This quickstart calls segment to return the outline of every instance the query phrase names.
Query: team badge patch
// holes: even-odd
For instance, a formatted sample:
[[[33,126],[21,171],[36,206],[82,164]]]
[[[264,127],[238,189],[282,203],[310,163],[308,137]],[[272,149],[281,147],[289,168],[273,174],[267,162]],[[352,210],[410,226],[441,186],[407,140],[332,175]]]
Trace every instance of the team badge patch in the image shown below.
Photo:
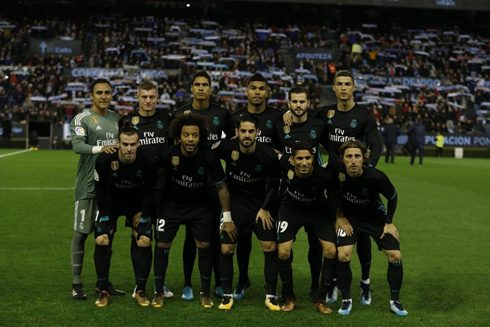
[[[316,139],[317,137],[316,131],[315,130],[311,130],[310,133],[310,138],[312,139]]]
[[[177,166],[178,166],[180,162],[180,158],[177,156],[173,156],[172,159],[172,165]]]
[[[76,126],[75,129],[75,134],[79,136],[83,136],[85,135],[85,131],[83,127],[79,126]]]
[[[350,124],[350,127],[353,128],[357,127],[357,123],[356,119],[353,119]]]
[[[204,172],[205,172],[203,167],[199,167],[197,171],[197,174],[202,176],[203,174],[204,176]]]
[[[137,125],[139,122],[139,117],[137,116],[133,117],[132,118],[132,123],[133,125]]]
[[[345,174],[341,173],[340,172],[338,177],[340,182],[344,182],[345,180]]]
[[[99,175],[97,171],[97,170],[94,169],[94,180],[98,182],[99,180]]]
[[[184,115],[189,115],[191,112],[191,110],[185,110],[184,113]]]
[[[99,119],[97,117],[93,116],[92,115],[91,120],[94,124],[98,124],[99,123]]]
[[[266,126],[268,129],[272,129],[273,125],[272,121],[270,120],[268,120],[266,124]]]
[[[212,143],[211,149],[214,150],[215,149],[220,145],[221,141],[219,141],[217,142],[213,144]]]
[[[255,169],[255,172],[260,173],[262,172],[262,166],[259,164],[258,164]]]
[[[288,179],[292,180],[294,176],[294,172],[291,170],[289,170],[287,174]]]
[[[239,152],[237,151],[232,151],[231,158],[235,161],[239,159]]]
[[[117,161],[112,161],[111,164],[111,168],[113,171],[117,171],[119,167],[119,162]]]
[[[162,121],[158,120],[157,123],[157,128],[162,129],[163,129],[164,126],[163,125]]]
[[[329,110],[327,114],[327,116],[329,119],[333,118],[335,114],[335,110]]]
[[[283,130],[285,134],[289,134],[290,132],[290,126],[285,125],[283,128]]]
[[[216,115],[213,119],[213,125],[218,126],[220,122],[218,117]]]

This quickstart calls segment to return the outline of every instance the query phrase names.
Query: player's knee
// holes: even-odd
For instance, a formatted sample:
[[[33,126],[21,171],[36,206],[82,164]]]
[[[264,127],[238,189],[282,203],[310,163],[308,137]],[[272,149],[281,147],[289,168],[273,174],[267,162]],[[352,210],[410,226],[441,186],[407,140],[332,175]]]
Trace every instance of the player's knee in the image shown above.
[[[279,259],[282,260],[286,260],[290,258],[290,250],[280,247],[279,246],[278,255]]]
[[[233,244],[221,244],[221,252],[224,254],[234,254],[235,250],[235,245]]]
[[[272,241],[267,241],[269,242],[261,242],[261,244],[263,252],[271,252],[276,251],[277,247],[277,243]]]
[[[100,246],[108,246],[110,242],[109,238],[107,234],[102,234],[104,235],[99,235],[96,239],[96,244]]]
[[[136,242],[139,248],[140,247],[149,247],[151,244],[151,239],[148,237],[144,236],[140,236],[140,237]]]
[[[402,258],[401,257],[401,252],[399,251],[387,251],[386,254],[389,262],[400,262]]]
[[[334,259],[336,255],[336,248],[334,244],[330,245],[328,245],[324,247],[324,256],[329,259]]]
[[[343,262],[347,262],[351,260],[351,254],[340,250],[338,252],[338,261]]]
[[[169,243],[157,242],[156,245],[158,248],[163,248],[167,249],[170,248],[171,244],[172,243]]]
[[[196,247],[200,249],[202,249],[210,247],[210,242],[205,242],[197,241],[196,239],[195,243],[196,241]]]

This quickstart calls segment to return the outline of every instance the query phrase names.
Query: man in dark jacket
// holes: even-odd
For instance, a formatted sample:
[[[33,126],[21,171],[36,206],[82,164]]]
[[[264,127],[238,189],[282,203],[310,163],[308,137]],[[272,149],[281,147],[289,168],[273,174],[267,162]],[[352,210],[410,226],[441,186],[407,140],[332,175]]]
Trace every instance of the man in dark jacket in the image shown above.
[[[411,156],[410,165],[413,165],[417,149],[419,153],[419,166],[422,166],[423,160],[423,152],[425,133],[425,127],[422,122],[420,115],[416,118],[416,122],[408,129],[409,140],[412,140],[413,144],[413,151],[411,152]]]
[[[385,139],[386,152],[385,161],[387,164],[389,161],[390,156],[392,165],[394,162],[395,150],[397,143],[397,138],[400,134],[400,128],[396,125],[393,122],[393,118],[389,118],[386,120],[387,124],[382,132],[382,134]]]

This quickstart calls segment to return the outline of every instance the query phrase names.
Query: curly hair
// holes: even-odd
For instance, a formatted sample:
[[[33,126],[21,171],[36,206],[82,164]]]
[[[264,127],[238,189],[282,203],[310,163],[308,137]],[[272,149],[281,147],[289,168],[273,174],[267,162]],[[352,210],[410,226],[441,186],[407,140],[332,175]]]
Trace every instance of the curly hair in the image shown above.
[[[179,140],[180,138],[181,132],[184,126],[198,126],[200,135],[200,140],[205,140],[208,138],[209,134],[208,126],[206,117],[202,116],[202,115],[189,112],[185,111],[184,113],[178,115],[171,123],[169,129],[170,137],[175,140]]]

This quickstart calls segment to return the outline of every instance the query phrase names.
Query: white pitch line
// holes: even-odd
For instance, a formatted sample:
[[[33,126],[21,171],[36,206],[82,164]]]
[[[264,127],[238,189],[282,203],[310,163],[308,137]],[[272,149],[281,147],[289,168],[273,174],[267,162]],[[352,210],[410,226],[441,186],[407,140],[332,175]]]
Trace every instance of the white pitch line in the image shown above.
[[[74,187],[0,187],[0,191],[57,191],[74,190]]]
[[[1,158],[14,155],[23,153],[31,151],[32,150],[26,149],[28,150],[23,150],[10,153],[6,154],[0,155],[0,159]]]

